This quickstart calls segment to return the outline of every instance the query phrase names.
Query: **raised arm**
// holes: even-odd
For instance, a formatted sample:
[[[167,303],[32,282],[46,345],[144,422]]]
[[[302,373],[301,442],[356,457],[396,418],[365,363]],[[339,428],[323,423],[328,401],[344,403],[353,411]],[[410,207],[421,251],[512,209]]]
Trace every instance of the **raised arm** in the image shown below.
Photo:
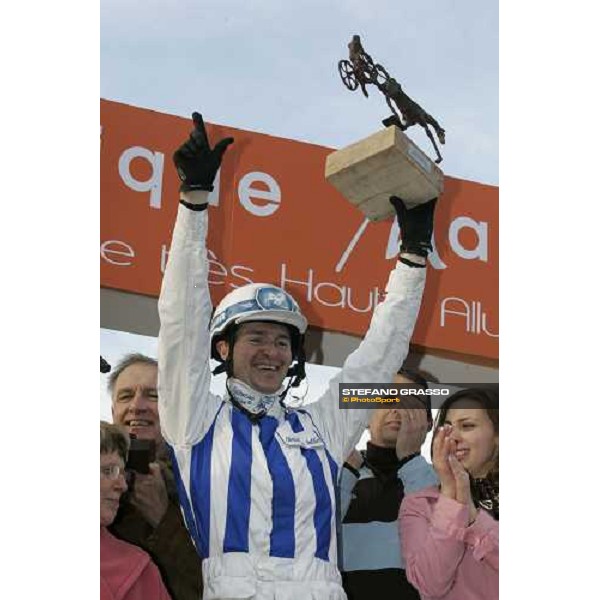
[[[208,196],[226,148],[233,140],[229,138],[222,140],[211,150],[201,115],[193,113],[194,129],[189,138],[175,153],[173,158],[182,184],[180,190],[180,203],[158,304],[160,323],[158,352],[159,372],[159,409],[162,432],[165,439],[170,445],[190,445],[199,441],[205,432],[209,416],[210,353],[209,324],[212,308],[207,278],[208,265],[205,246],[208,222],[207,210]]]
[[[372,414],[372,409],[339,409],[338,383],[390,382],[408,354],[409,344],[418,315],[425,283],[426,259],[431,247],[435,198],[408,211],[401,199],[392,196],[391,201],[396,210],[402,234],[402,242],[399,259],[388,280],[385,300],[375,308],[369,329],[360,345],[346,360],[340,373],[331,381],[328,389],[319,401],[307,407],[333,454],[334,459],[340,464],[358,441]]]

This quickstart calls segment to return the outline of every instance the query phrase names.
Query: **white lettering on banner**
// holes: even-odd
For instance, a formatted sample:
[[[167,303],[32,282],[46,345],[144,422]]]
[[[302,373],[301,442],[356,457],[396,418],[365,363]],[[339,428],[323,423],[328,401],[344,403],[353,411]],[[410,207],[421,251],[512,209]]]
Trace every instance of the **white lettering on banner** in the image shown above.
[[[162,204],[162,183],[164,168],[164,154],[160,152],[154,152],[146,148],[139,146],[135,146],[127,149],[120,155],[118,166],[119,173],[124,183],[131,189],[137,192],[146,192],[150,191],[150,200],[149,204],[151,208],[160,209]],[[146,160],[152,165],[152,173],[150,177],[147,181],[141,181],[134,179],[130,172],[130,163],[136,158],[141,158]],[[220,185],[220,178],[221,168],[217,172],[213,185],[214,189],[208,196],[208,203],[212,206],[219,207]]]
[[[335,268],[335,272],[338,273],[342,270],[350,255],[366,228],[369,222],[369,218],[365,218],[357,231],[348,245],[346,249],[343,253],[338,263]]]
[[[440,318],[440,327],[446,327],[446,315],[454,315],[465,319],[465,329],[467,333],[472,333],[477,334],[484,333],[490,337],[498,338],[500,334],[489,331],[487,325],[487,317],[486,313],[482,311],[482,304],[478,301],[471,301],[470,303],[463,299],[458,297],[446,297],[441,301]],[[459,304],[453,308],[446,308],[449,302]]]
[[[324,282],[326,283],[319,283],[314,289],[314,295],[315,299],[325,306],[336,307],[343,307],[345,300],[345,288],[340,288],[337,284],[330,283]],[[333,289],[338,297],[336,302],[329,302],[325,300],[319,296],[319,289],[329,288]]]
[[[309,268],[308,273],[308,281],[302,281],[287,279],[287,267],[284,262],[281,266],[281,274],[280,287],[285,290],[286,282],[299,285],[306,286],[307,288],[306,298],[308,302],[312,301],[313,274],[313,269]]]
[[[379,287],[373,288],[373,292],[369,294],[368,301],[368,305],[364,308],[358,308],[352,304],[352,288],[347,288],[347,299],[348,307],[355,312],[362,313],[373,311],[379,299],[384,299],[380,297]]]
[[[281,198],[281,190],[276,180],[271,176],[262,172],[255,171],[247,174],[241,179],[238,185],[238,194],[240,202],[247,211],[254,215],[262,217],[269,216],[276,212],[280,208]],[[255,182],[261,182],[267,186],[269,190],[258,189],[251,187]],[[266,204],[255,204],[254,199],[266,200]]]
[[[208,264],[208,283],[214,285],[224,285],[226,281],[222,281],[216,280],[211,278],[211,274],[212,275],[220,276],[224,278],[227,276],[227,270],[225,266],[221,263],[217,261],[216,256],[211,250],[207,250]]]
[[[428,256],[428,260],[432,267],[438,270],[446,269],[447,265],[441,259],[437,250],[435,240],[435,235],[432,234],[431,245],[432,243],[432,249]]]
[[[162,243],[161,248],[160,269],[162,274],[164,275],[165,270],[168,258],[169,251],[166,245],[167,244],[163,244]]]
[[[240,265],[235,265],[231,267],[231,275],[238,278],[242,281],[239,285],[230,284],[232,288],[237,288],[249,284],[254,283],[254,281],[240,274],[240,271],[246,271],[249,273],[253,273],[253,269],[251,268]]]
[[[287,264],[282,262],[280,270],[280,287],[284,289],[291,287],[303,287],[302,293],[307,302],[315,302],[326,307],[348,309],[356,313],[371,313],[383,296],[377,286],[371,289],[361,288],[357,289],[331,282],[318,282],[314,268],[308,268],[305,275],[293,279]],[[440,327],[448,327],[447,320],[451,316],[463,319],[466,333],[483,334],[493,338],[498,338],[499,334],[489,330],[488,315],[484,312],[481,301],[468,301],[456,296],[442,298],[440,306]],[[208,284],[217,286],[224,285],[233,289],[255,282],[251,277],[254,272],[253,268],[242,265],[234,265],[230,267],[219,261],[213,251],[207,250],[209,267],[208,274]],[[123,242],[112,240],[103,243],[101,250],[103,258],[113,264],[124,266],[131,264],[130,262],[118,262],[109,258],[107,253],[123,256],[134,257],[133,249]],[[164,273],[168,255],[168,248],[164,243],[161,247],[161,272]],[[109,248],[108,244],[121,244],[125,251]],[[300,299],[300,293],[295,289],[290,290],[296,299]],[[265,280],[272,280],[269,276]]]
[[[161,208],[162,179],[164,167],[164,155],[160,152],[153,152],[145,148],[138,146],[128,148],[122,153],[119,159],[118,166],[119,173],[124,183],[131,189],[138,192],[150,192],[150,200],[149,204],[151,208],[157,209]],[[136,158],[141,158],[147,160],[152,167],[152,172],[149,178],[145,181],[141,181],[134,179],[130,172],[130,164]]]
[[[235,288],[248,284],[253,283],[253,280],[243,274],[244,271],[248,274],[255,272],[252,268],[240,265],[234,265],[228,270],[226,265],[220,262],[217,258],[215,253],[211,250],[207,248],[207,257],[209,265],[208,272],[208,283],[211,285],[223,285],[226,283],[223,279],[229,275],[242,282],[238,284],[232,282],[228,282],[228,287]],[[169,250],[165,243],[161,247],[161,264],[160,262],[161,273],[164,274],[166,266],[168,260]],[[214,277],[223,277],[222,281]]]
[[[451,249],[460,257],[467,260],[479,259],[484,262],[488,262],[488,223],[484,221],[479,222],[467,217],[461,216],[456,218],[450,223],[448,235]],[[342,254],[335,268],[336,273],[341,272],[369,223],[367,218],[360,225]],[[385,258],[389,260],[397,256],[401,240],[399,227],[396,219],[393,219],[385,252]],[[471,250],[464,248],[458,238],[459,232],[464,228],[470,228],[476,232],[478,241],[476,247]],[[448,267],[440,257],[436,247],[435,235],[432,235],[432,250],[428,257],[430,265],[438,271]]]
[[[134,263],[130,261],[125,262],[121,260],[117,260],[117,257],[123,257],[134,258],[135,254],[134,249],[128,244],[119,240],[107,240],[100,245],[100,252],[101,258],[111,264],[119,266],[130,266]]]
[[[449,232],[449,238],[451,247],[460,257],[468,260],[477,259],[487,263],[488,257],[488,226],[487,222],[479,222],[469,217],[461,216],[453,220],[450,225]],[[466,249],[459,241],[458,236],[462,228],[469,228],[474,230],[477,235],[478,242],[474,249],[470,250]]]
[[[243,282],[237,285],[231,282],[228,283],[229,287],[237,288],[254,282],[240,273],[246,271],[252,274],[254,269],[240,265],[234,265],[228,270],[226,265],[222,263],[217,259],[216,255],[212,250],[208,249],[207,252],[209,267],[208,276],[208,283],[212,285],[224,285],[226,281],[221,281],[210,278],[210,274],[215,275],[225,278],[229,274],[233,277],[239,279]]]
[[[162,185],[164,169],[164,153],[156,152],[140,146],[133,146],[123,151],[118,161],[118,171],[123,182],[131,189],[137,192],[150,192],[149,206],[154,209],[161,209],[162,203]],[[281,206],[281,189],[276,180],[269,174],[257,171],[252,171],[243,176],[238,185],[238,197],[242,206],[252,214],[262,217],[269,216],[276,212]],[[150,177],[145,181],[140,181],[134,178],[130,170],[131,161],[139,157],[150,163],[152,170]],[[208,195],[208,203],[212,206],[219,207],[221,170],[220,168],[213,183],[214,190]],[[258,189],[251,186],[258,182],[266,185],[267,189]],[[254,200],[264,200],[264,203],[257,204]]]
[[[348,308],[354,312],[363,313],[368,312],[373,310],[379,298],[379,290],[376,286],[371,290],[367,290],[367,304],[366,308],[359,308],[351,303],[351,299],[353,292],[352,288],[342,286],[329,282],[322,282],[315,285],[314,270],[309,267],[306,280],[289,279],[288,275],[287,266],[284,262],[281,267],[280,287],[286,290],[286,284],[295,284],[306,288],[306,300],[311,303],[313,299],[324,306],[333,307]],[[334,289],[339,296],[336,302],[326,301],[319,292],[325,288]],[[296,299],[297,295],[292,294]]]

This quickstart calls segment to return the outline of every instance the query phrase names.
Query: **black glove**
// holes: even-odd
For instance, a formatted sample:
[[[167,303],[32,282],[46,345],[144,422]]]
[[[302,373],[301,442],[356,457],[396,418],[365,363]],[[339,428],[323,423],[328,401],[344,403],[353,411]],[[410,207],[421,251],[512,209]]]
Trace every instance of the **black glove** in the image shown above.
[[[197,112],[193,112],[192,117],[195,127],[187,141],[174,153],[173,158],[179,176],[182,182],[179,190],[185,192],[195,190],[213,191],[213,183],[217,172],[221,164],[222,158],[229,144],[233,143],[233,137],[225,138],[219,141],[211,151],[202,116]]]
[[[400,249],[400,253],[411,253],[426,258],[432,249],[431,239],[433,232],[433,227],[434,211],[437,198],[434,198],[409,210],[402,199],[392,195],[390,202],[396,210],[398,222],[401,232],[402,241]]]

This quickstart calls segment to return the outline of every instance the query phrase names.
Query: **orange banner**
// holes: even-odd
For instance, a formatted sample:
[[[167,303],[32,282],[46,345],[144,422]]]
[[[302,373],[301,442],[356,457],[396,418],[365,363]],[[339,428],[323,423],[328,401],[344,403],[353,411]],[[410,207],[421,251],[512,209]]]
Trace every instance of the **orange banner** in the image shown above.
[[[250,282],[271,282],[290,290],[313,326],[362,336],[366,330],[375,304],[382,293],[398,249],[398,230],[393,220],[371,224],[324,179],[325,158],[334,149],[208,123],[207,130],[212,143],[228,135],[236,140],[228,150],[211,196],[209,248],[211,296],[215,304],[231,289]],[[101,99],[101,286],[158,297],[178,203],[179,181],[171,160],[172,153],[191,132],[191,120]],[[444,193],[438,202],[434,237],[435,248],[429,259],[427,283],[424,300],[412,342],[425,347],[490,358],[498,358],[498,188],[446,176]]]

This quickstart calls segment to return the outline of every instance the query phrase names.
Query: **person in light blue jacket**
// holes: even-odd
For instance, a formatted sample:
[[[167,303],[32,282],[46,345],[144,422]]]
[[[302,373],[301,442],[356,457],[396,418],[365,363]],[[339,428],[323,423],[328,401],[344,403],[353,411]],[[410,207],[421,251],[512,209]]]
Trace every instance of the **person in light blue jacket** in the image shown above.
[[[353,451],[346,460],[340,477],[341,533],[341,550],[340,564],[344,588],[350,600],[358,600],[376,597],[382,600],[390,599],[419,600],[419,594],[406,578],[397,525],[398,511],[404,494],[421,490],[437,483],[437,477],[433,468],[421,454],[421,447],[432,424],[431,404],[428,396],[412,396],[403,400],[404,409],[379,409],[375,411],[369,426],[371,437],[364,452]],[[401,369],[393,381],[398,384],[415,384],[427,389],[427,381],[417,372]]]

